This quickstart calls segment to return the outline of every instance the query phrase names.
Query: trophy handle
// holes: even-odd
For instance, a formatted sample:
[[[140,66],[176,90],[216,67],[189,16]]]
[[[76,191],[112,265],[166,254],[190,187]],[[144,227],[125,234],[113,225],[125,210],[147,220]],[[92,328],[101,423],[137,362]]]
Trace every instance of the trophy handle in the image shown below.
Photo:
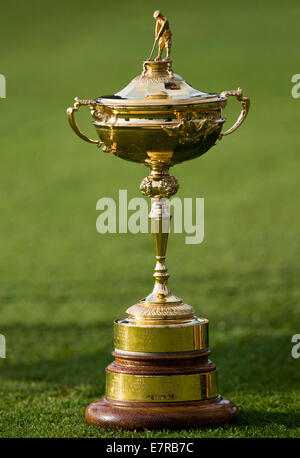
[[[236,90],[228,91],[224,91],[219,95],[222,97],[235,96],[237,100],[241,102],[242,106],[242,109],[240,114],[237,120],[233,126],[225,132],[223,133],[221,132],[219,137],[220,139],[224,136],[231,134],[233,132],[242,124],[246,117],[248,113],[250,105],[250,99],[247,97],[243,97],[242,91],[241,87]]]
[[[68,108],[67,111],[67,116],[71,127],[78,136],[84,140],[91,143],[95,144],[99,147],[101,147],[104,143],[99,140],[95,140],[91,139],[84,134],[79,128],[76,122],[75,115],[76,112],[79,111],[80,107],[85,105],[90,107],[92,115],[93,115],[96,110],[97,106],[97,103],[93,100],[81,100],[76,97],[74,100],[74,104],[73,107]]]

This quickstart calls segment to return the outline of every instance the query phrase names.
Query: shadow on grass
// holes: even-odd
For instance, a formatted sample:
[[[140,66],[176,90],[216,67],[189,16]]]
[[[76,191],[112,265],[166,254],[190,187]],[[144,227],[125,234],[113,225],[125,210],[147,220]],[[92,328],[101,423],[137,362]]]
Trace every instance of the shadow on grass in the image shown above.
[[[255,394],[263,395],[264,393],[269,395],[277,391],[285,393],[299,386],[300,379],[299,362],[291,357],[291,335],[286,333],[279,335],[249,335],[232,338],[227,338],[225,342],[214,347],[212,358],[217,364],[222,385],[222,390],[244,392]]]
[[[7,358],[1,362],[1,378],[6,380],[27,382],[43,382],[51,385],[55,384],[70,388],[80,385],[99,385],[99,380],[104,381],[105,375],[105,368],[112,359],[111,354],[113,347],[112,322],[86,326],[75,325],[71,324],[59,326],[42,325],[24,326],[19,325],[6,327],[3,331],[7,340]]]
[[[263,411],[247,409],[244,409],[240,411],[237,424],[239,426],[264,426],[277,424],[278,425],[284,425],[289,428],[295,429],[299,428],[300,424],[300,413],[295,411],[296,412],[285,411],[287,412],[278,411]]]

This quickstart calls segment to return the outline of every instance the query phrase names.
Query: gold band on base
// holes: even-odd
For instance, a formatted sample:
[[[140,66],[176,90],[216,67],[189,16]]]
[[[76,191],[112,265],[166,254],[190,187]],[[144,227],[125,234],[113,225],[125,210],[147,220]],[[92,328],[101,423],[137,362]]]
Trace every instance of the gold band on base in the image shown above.
[[[114,323],[114,330],[115,340],[114,345],[116,350],[138,352],[162,353],[175,352],[182,352],[200,350],[204,350],[208,348],[208,320],[195,318],[188,324],[177,325],[147,326],[132,324],[125,320],[116,320]]]
[[[149,402],[167,402],[190,401],[204,400],[213,398],[218,396],[217,371],[215,370],[211,372],[184,375],[158,376],[147,376],[133,375],[121,373],[106,372],[106,397],[113,400],[126,401]]]

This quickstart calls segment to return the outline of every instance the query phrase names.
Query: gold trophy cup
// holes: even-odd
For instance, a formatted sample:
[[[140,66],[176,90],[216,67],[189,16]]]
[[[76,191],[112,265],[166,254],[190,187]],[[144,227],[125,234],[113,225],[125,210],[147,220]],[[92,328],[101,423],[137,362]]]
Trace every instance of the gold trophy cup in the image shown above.
[[[173,73],[170,57],[172,35],[168,20],[157,10],[153,16],[156,21],[155,42],[149,59],[143,62],[143,71],[122,90],[113,95],[103,96],[95,100],[83,100],[76,98],[73,107],[67,110],[69,122],[76,134],[84,140],[102,147],[103,151],[127,160],[144,164],[150,168],[150,174],[141,182],[140,189],[144,195],[150,197],[152,202],[150,216],[156,259],[154,274],[154,288],[150,294],[128,309],[126,318],[114,320],[114,361],[106,368],[106,391],[104,397],[88,406],[85,417],[89,423],[104,427],[116,427],[126,429],[177,429],[224,423],[236,420],[239,411],[232,402],[221,397],[218,388],[216,366],[209,360],[208,319],[196,317],[193,308],[171,293],[168,284],[168,271],[166,265],[166,251],[170,218],[168,199],[177,192],[179,185],[175,177],[169,174],[170,167],[185,161],[199,157],[211,148],[219,139],[233,132],[242,124],[248,113],[250,100],[242,95],[242,90],[225,91],[219,94],[202,92],[193,88],[181,77]],[[75,119],[76,112],[84,105],[89,107],[99,139],[91,140],[79,128]],[[224,121],[222,111],[226,104],[229,96],[234,96],[243,106],[237,122],[228,131],[222,132]],[[157,58],[152,61],[152,55],[157,43],[159,51]],[[167,55],[165,59],[160,58],[165,47]]]

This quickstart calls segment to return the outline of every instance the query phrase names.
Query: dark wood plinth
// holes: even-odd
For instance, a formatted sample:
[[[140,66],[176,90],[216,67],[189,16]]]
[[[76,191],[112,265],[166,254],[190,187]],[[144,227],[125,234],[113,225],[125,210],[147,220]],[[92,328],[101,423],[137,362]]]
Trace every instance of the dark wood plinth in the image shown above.
[[[153,403],[151,402],[142,403],[138,402],[122,402],[109,400],[105,397],[89,405],[85,414],[87,421],[91,424],[107,428],[116,428],[128,430],[137,430],[148,429],[152,430],[163,429],[182,429],[195,428],[212,425],[216,425],[236,421],[238,414],[238,409],[232,402],[220,396],[216,398],[202,401]]]

